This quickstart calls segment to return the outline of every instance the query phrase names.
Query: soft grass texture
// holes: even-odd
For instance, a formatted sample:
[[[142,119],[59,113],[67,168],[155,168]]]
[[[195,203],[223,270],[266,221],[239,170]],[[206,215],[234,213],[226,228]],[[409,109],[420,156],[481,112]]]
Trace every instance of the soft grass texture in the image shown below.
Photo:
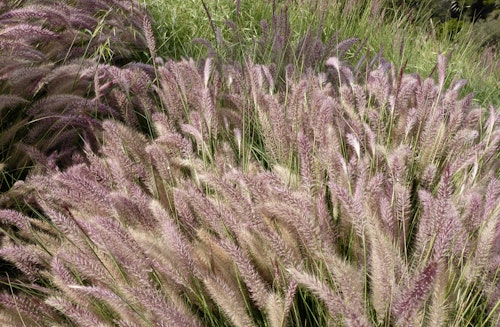
[[[449,33],[437,30],[431,20],[431,1],[424,0],[411,7],[400,1],[398,5],[389,0],[385,1],[379,0],[325,1],[305,0],[280,2],[274,1],[252,1],[206,0],[205,4],[215,28],[220,28],[223,35],[230,35],[226,21],[230,20],[236,23],[239,41],[231,46],[238,48],[241,60],[254,53],[252,39],[257,38],[261,32],[259,24],[262,19],[269,20],[272,14],[284,6],[288,8],[291,26],[292,38],[295,42],[311,27],[317,26],[323,18],[322,34],[325,39],[339,31],[340,39],[356,37],[366,41],[365,50],[372,53],[382,51],[384,57],[400,66],[406,63],[405,71],[426,76],[433,71],[437,54],[442,53],[450,54],[448,82],[455,76],[466,79],[469,84],[464,88],[464,92],[474,92],[476,101],[483,106],[487,106],[491,103],[497,108],[500,104],[500,69],[497,51],[492,55],[482,49],[474,36],[472,25],[465,25],[452,40],[445,36]],[[192,40],[201,38],[215,42],[215,37],[206,11],[201,1],[193,0],[146,0],[155,21],[155,30],[159,40],[159,55],[179,59],[183,57],[200,58],[205,53],[203,47]],[[261,63],[268,64],[264,59]]]
[[[418,56],[410,37],[392,47],[394,66],[376,55],[378,48],[367,39],[368,57],[378,60],[360,76],[335,56],[310,71],[295,62],[298,73],[280,82],[270,67],[252,59],[251,33],[258,33],[257,25],[247,25],[234,52],[224,46],[216,47],[227,66],[217,66],[218,57],[207,59],[188,43],[180,42],[194,31],[176,35],[171,50],[164,50],[161,33],[157,40],[158,50],[149,39],[150,52],[176,51],[176,55],[198,57],[199,61],[150,60],[157,76],[142,81],[154,86],[158,102],[150,119],[152,132],[145,136],[137,128],[112,120],[103,123],[103,147],[97,153],[86,147],[86,159],[62,170],[53,166],[42,167],[0,198],[2,204],[14,199],[30,210],[0,210],[3,233],[1,255],[16,265],[21,275],[1,280],[10,289],[0,295],[0,320],[4,325],[77,326],[442,326],[496,326],[500,324],[499,255],[500,169],[499,165],[500,119],[494,106],[480,106],[470,97],[463,97],[462,81],[454,78],[453,59],[430,51],[417,65],[409,60]],[[398,29],[377,22],[378,14],[361,8],[361,2],[351,2],[359,25],[373,20],[369,37],[375,39],[377,29],[395,32],[406,26],[402,13],[386,14],[402,24]],[[312,4],[298,3],[299,10],[288,4],[294,38],[317,20],[306,8]],[[233,16],[213,10],[214,3],[206,3],[215,24]],[[268,17],[274,4],[262,3],[251,17]],[[183,22],[209,21],[203,8]],[[340,21],[324,20],[325,35],[339,28]],[[343,25],[348,36],[368,36],[349,34],[359,30],[347,23]],[[412,72],[424,70],[424,76],[403,74],[403,69]],[[345,60],[359,61],[350,48]],[[162,24],[157,17],[157,35]],[[305,24],[297,25],[302,14]]]
[[[83,326],[94,325],[143,326],[368,326],[495,326],[500,322],[499,257],[500,182],[499,177],[500,118],[493,108],[486,110],[474,106],[471,97],[459,98],[460,81],[445,89],[446,59],[442,54],[437,61],[438,80],[398,74],[394,66],[383,62],[370,72],[366,84],[353,83],[351,70],[334,57],[327,60],[325,70],[289,79],[281,92],[268,87],[276,82],[263,66],[248,62],[240,70],[227,66],[219,73],[208,59],[199,66],[194,61],[168,62],[158,66],[159,94],[168,110],[152,116],[156,137],[152,140],[119,121],[104,122],[103,147],[98,156],[87,150],[88,163],[76,164],[63,171],[49,167],[44,174],[33,174],[8,193],[31,207],[31,217],[10,209],[0,211],[3,224],[9,224],[0,254],[17,266],[23,276],[5,281],[12,290],[0,296],[2,322],[6,325],[26,324]]]
[[[96,143],[96,130],[104,117],[127,120],[130,125],[139,125],[149,113],[140,109],[138,93],[148,92],[143,86],[139,92],[141,75],[147,73],[134,66],[134,62],[147,58],[146,40],[142,30],[143,18],[147,13],[138,3],[118,0],[114,1],[60,1],[27,0],[0,2],[0,135],[0,162],[5,165],[5,170],[0,173],[0,191],[8,190],[16,180],[24,178],[31,167],[30,156],[62,167],[72,162],[84,143]]]

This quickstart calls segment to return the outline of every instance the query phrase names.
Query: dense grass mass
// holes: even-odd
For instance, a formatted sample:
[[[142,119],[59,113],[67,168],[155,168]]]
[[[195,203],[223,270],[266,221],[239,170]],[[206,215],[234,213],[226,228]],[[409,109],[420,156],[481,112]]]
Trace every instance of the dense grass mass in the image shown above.
[[[427,1],[235,1],[86,0],[60,1],[0,1],[0,118],[2,187],[0,197],[0,325],[10,326],[500,326],[500,109],[498,48],[483,48],[474,39],[474,25],[446,32],[450,25],[437,24]]]
[[[479,40],[474,37],[481,33],[470,24],[465,24],[459,31],[451,30],[451,26],[436,26],[430,21],[437,1],[422,0],[418,1],[361,0],[351,1],[330,1],[302,0],[300,1],[287,1],[286,5],[291,25],[291,42],[296,43],[305,35],[310,28],[320,26],[320,35],[324,40],[337,32],[341,40],[356,37],[366,42],[364,51],[375,53],[382,51],[385,58],[401,67],[405,64],[405,72],[418,73],[427,76],[434,69],[437,54],[442,53],[451,55],[448,65],[448,79],[458,76],[469,81],[464,92],[474,92],[476,101],[483,107],[492,103],[495,107],[500,104],[499,86],[500,72],[498,61],[498,52],[491,54],[483,49]],[[235,1],[222,0],[218,1],[205,1],[210,17],[206,14],[205,8],[196,0],[178,1],[173,7],[170,1],[158,0],[147,1],[155,20],[156,33],[161,41],[158,45],[160,55],[180,59],[184,57],[199,58],[205,54],[202,46],[191,39],[205,39],[215,43],[216,37],[213,28],[220,29],[221,36],[226,36],[231,42],[232,51],[237,53],[236,60],[243,60],[249,55],[256,59],[254,42],[262,33],[261,20],[271,21],[270,17],[282,8],[273,1]],[[259,63],[268,63],[270,58],[260,58]],[[454,32],[454,38],[445,37]],[[482,38],[487,39],[486,35],[482,33]],[[228,20],[234,24],[226,24]]]

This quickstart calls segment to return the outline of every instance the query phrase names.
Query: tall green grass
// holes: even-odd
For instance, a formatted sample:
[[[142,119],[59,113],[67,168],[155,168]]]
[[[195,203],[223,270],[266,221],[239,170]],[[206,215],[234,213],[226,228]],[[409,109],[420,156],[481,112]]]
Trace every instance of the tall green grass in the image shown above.
[[[200,58],[206,54],[204,46],[192,41],[200,38],[216,43],[210,20],[215,28],[220,28],[222,35],[228,37],[231,33],[226,21],[230,20],[236,23],[239,39],[231,45],[236,48],[242,57],[255,55],[253,40],[258,38],[261,33],[260,20],[271,20],[272,13],[286,6],[290,19],[292,36],[296,43],[311,26],[318,26],[322,20],[322,35],[326,39],[338,31],[340,39],[355,37],[365,40],[364,52],[373,54],[380,51],[387,60],[405,67],[405,72],[414,72],[426,76],[433,72],[438,53],[451,54],[448,64],[449,76],[448,84],[454,77],[467,79],[469,84],[464,88],[464,92],[474,92],[477,103],[482,106],[487,106],[491,103],[497,108],[500,104],[500,73],[498,51],[484,55],[484,49],[475,41],[473,29],[467,26],[458,31],[453,39],[446,37],[446,31],[436,31],[436,26],[431,19],[430,0],[422,0],[418,6],[411,6],[401,2],[376,0],[330,1],[305,0],[291,1],[251,1],[205,0],[206,11],[201,0],[145,0],[155,20],[154,28],[158,39],[159,55],[178,59],[184,57]]]

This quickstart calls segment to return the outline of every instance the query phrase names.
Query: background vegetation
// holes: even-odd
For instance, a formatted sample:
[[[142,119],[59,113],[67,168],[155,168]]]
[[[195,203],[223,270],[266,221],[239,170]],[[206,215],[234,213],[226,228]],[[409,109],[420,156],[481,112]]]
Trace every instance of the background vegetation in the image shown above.
[[[340,40],[355,37],[366,40],[364,51],[375,53],[382,51],[385,58],[401,66],[405,63],[405,71],[426,75],[434,70],[436,54],[441,53],[451,54],[449,62],[450,79],[456,75],[469,81],[464,92],[474,92],[476,100],[483,106],[492,103],[496,106],[500,101],[500,97],[497,91],[499,84],[498,49],[495,42],[500,32],[498,21],[498,9],[489,12],[486,18],[478,20],[477,25],[469,24],[471,12],[467,7],[472,5],[471,1],[460,3],[461,12],[460,23],[453,23],[450,10],[452,1],[442,0],[438,1],[418,0],[414,1],[376,0],[350,1],[328,1],[302,0],[279,3],[278,7],[284,5],[288,8],[292,37],[291,42],[298,42],[299,38],[305,34],[309,27],[321,25],[321,36],[324,40],[338,32]],[[212,30],[211,19],[214,28],[220,29],[223,36],[230,34],[238,39],[232,42],[233,51],[239,52],[240,60],[248,55],[256,55],[252,40],[262,34],[261,19],[268,19],[278,9],[276,1],[236,1],[236,5],[231,1],[206,1],[206,9],[194,0],[183,1],[174,6],[172,10],[165,10],[169,3],[159,0],[152,0],[147,3],[154,17],[156,34],[162,42],[158,44],[160,55],[174,58],[191,57],[198,58],[205,53],[203,46],[191,40],[196,39],[205,39],[213,42],[216,38]],[[229,20],[234,22],[235,34],[227,23]],[[488,45],[494,46],[485,50]],[[207,17],[207,9],[211,17]]]
[[[484,12],[473,2],[423,1],[154,1],[88,0],[56,2],[43,0],[0,1],[0,118],[2,183],[0,197],[0,324],[7,326],[375,326],[500,326],[500,165],[499,62],[494,28],[486,27],[497,18],[494,4],[483,0]]]

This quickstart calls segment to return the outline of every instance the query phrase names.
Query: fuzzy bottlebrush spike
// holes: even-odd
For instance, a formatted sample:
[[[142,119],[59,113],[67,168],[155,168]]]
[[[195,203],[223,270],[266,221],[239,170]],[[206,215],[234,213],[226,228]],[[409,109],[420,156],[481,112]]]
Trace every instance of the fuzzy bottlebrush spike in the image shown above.
[[[293,279],[299,284],[309,289],[322,300],[324,301],[331,315],[334,316],[340,315],[344,317],[344,322],[346,326],[369,326],[371,325],[366,315],[362,310],[358,311],[360,308],[350,306],[350,299],[343,299],[342,296],[334,293],[331,288],[323,283],[315,277],[303,272],[296,270],[290,270],[290,273]]]
[[[335,33],[325,41],[322,38],[323,18],[315,28],[311,27],[296,41],[291,29],[290,18],[287,9],[284,7],[279,10],[274,11],[271,20],[264,20],[260,22],[262,32],[259,38],[255,40],[253,46],[255,52],[250,60],[254,60],[257,64],[264,62],[268,65],[264,72],[268,81],[273,80],[269,89],[273,91],[277,89],[282,90],[287,86],[283,82],[292,77],[297,78],[307,71],[318,71],[329,57],[335,56],[342,61],[348,51],[361,41],[357,38],[351,38],[344,40],[339,40],[339,33]],[[219,28],[213,30],[216,35],[215,45],[205,39],[194,40],[206,47],[210,58],[215,57],[215,66],[223,73],[225,63],[237,66],[242,62],[250,59],[245,58],[236,50],[239,46],[241,29],[237,22],[226,21],[232,34],[224,38]],[[357,76],[360,71],[356,70],[353,76]],[[224,53],[224,57],[217,54]],[[361,50],[360,46],[357,51]]]
[[[146,19],[147,13],[144,7],[131,1],[110,0],[94,1],[60,1],[55,3],[36,1],[19,1],[0,8],[0,60],[2,64],[0,70],[0,93],[5,94],[0,101],[0,129],[2,144],[0,161],[6,163],[5,176],[24,175],[30,163],[28,157],[31,153],[36,152],[43,157],[41,165],[49,159],[60,167],[66,167],[81,156],[83,142],[90,144],[94,151],[98,150],[100,121],[105,118],[115,118],[144,129],[153,104],[148,82],[152,78],[145,69],[119,67],[125,63],[140,59],[147,46],[142,18]],[[5,192],[11,185],[11,180],[2,178],[1,190]],[[100,64],[104,60],[115,67],[106,66]],[[29,147],[35,147],[35,151],[24,152]],[[18,146],[22,141],[25,146]]]
[[[268,68],[248,60],[246,65],[211,66],[211,62],[169,61],[159,68],[158,83],[154,89],[166,112],[150,114],[155,137],[147,137],[136,128],[113,119],[100,124],[103,144],[95,154],[88,144],[85,159],[65,169],[50,169],[33,174],[0,199],[5,202],[10,195],[27,204],[30,215],[21,215],[9,210],[0,210],[0,223],[13,225],[2,237],[0,254],[20,269],[18,293],[0,296],[1,318],[17,325],[22,319],[48,325],[68,323],[81,327],[86,324],[159,325],[172,321],[180,325],[215,326],[307,325],[314,316],[321,325],[422,325],[428,320],[453,324],[495,317],[499,299],[498,248],[499,229],[498,152],[500,145],[500,118],[498,112],[475,107],[470,97],[460,98],[457,91],[463,82],[446,89],[441,83],[444,61],[440,57],[438,82],[415,75],[397,74],[395,66],[382,60],[363,82],[341,58],[328,59],[322,71],[287,76],[282,89]],[[150,91],[142,81],[145,72],[98,65],[95,84],[109,108],[129,92],[137,95],[137,103],[145,103]],[[38,311],[27,304],[43,302],[44,320],[36,320]],[[464,302],[462,294],[471,294],[477,302]],[[12,304],[23,303],[21,315]],[[119,92],[107,94],[108,87]],[[78,108],[68,108],[74,115]]]
[[[438,273],[438,266],[436,262],[432,260],[423,270],[423,271],[416,275],[412,281],[410,287],[399,295],[392,304],[392,312],[396,320],[397,324],[402,326],[411,325],[410,321],[411,321],[418,308],[420,308],[427,297],[429,296],[430,292],[433,288],[434,282]]]

